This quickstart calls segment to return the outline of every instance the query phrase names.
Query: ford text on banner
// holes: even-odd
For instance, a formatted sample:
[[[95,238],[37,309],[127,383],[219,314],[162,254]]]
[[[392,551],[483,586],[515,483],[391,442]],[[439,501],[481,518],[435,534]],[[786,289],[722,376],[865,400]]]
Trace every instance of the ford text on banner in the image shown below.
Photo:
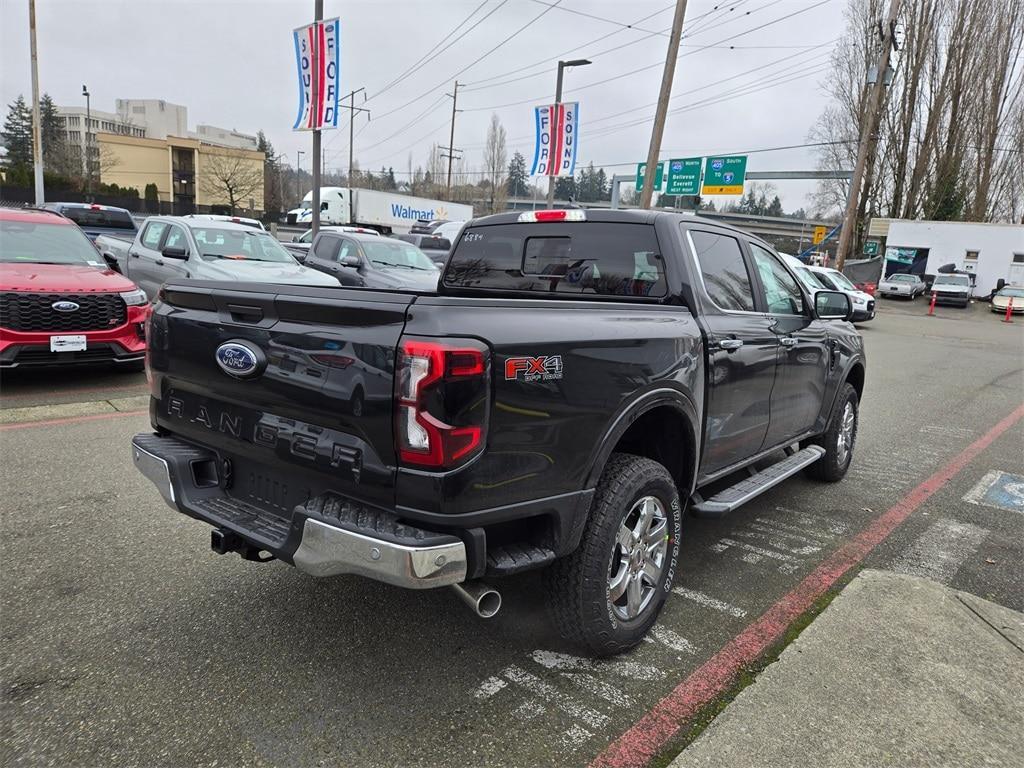
[[[293,130],[315,130],[337,127],[339,116],[338,110],[340,70],[340,23],[338,17],[295,29],[293,33],[299,84],[299,109]]]
[[[537,176],[563,176],[572,177],[574,173],[579,138],[578,129],[578,102],[573,102],[535,107],[536,142],[531,174]]]

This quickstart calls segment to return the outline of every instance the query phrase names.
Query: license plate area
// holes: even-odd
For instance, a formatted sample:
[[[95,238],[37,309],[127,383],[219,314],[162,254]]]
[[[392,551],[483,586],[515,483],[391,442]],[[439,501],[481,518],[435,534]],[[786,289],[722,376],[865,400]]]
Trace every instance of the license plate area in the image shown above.
[[[233,498],[255,506],[289,520],[295,507],[305,503],[316,494],[312,488],[302,482],[297,475],[291,473],[287,475],[252,460],[243,458],[229,458],[230,474],[227,492]]]
[[[50,352],[73,352],[86,351],[87,347],[87,339],[85,335],[55,335],[50,337]]]

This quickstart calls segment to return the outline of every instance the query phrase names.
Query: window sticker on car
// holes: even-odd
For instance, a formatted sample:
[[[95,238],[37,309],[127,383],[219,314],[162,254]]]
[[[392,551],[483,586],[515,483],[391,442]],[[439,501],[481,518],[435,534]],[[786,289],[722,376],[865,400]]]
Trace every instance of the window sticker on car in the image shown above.
[[[526,357],[516,357],[508,358],[505,363],[505,380],[510,381],[522,381],[526,382],[559,380],[563,378],[563,363],[560,355],[552,356]]]

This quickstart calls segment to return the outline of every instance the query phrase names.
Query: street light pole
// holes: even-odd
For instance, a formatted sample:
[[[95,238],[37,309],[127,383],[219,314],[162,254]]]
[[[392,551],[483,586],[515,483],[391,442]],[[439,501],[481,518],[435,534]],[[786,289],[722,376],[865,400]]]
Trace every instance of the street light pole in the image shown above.
[[[30,49],[31,71],[33,134],[33,151],[35,202],[38,207],[44,203],[43,162],[41,136],[38,67],[36,36],[36,24],[35,1],[29,0]]]
[[[318,128],[313,131],[312,162],[312,208],[311,229],[313,238],[318,234],[320,220],[320,194],[321,172],[321,130]],[[313,67],[312,81],[314,100],[318,99],[320,90],[324,87],[319,75],[318,66]],[[314,7],[314,22],[319,25],[323,18],[323,0],[315,0]],[[322,49],[318,55],[323,56]]]
[[[565,68],[572,67],[585,66],[593,63],[586,59],[578,59],[576,60],[564,61],[560,60],[558,64],[555,99],[556,108],[561,102],[563,81],[563,72]],[[560,163],[560,158],[551,157],[549,161],[549,184],[547,196],[547,208],[550,209],[554,207],[555,184],[556,176],[550,172],[555,170],[553,163]],[[551,128],[552,136],[556,127],[552,124]]]
[[[82,92],[86,99],[87,107],[87,111],[85,127],[85,158],[87,174],[86,176],[87,184],[87,193],[91,201],[92,189],[92,176],[91,145],[89,139],[89,129],[91,122],[91,109],[90,94],[86,85],[82,85]]]

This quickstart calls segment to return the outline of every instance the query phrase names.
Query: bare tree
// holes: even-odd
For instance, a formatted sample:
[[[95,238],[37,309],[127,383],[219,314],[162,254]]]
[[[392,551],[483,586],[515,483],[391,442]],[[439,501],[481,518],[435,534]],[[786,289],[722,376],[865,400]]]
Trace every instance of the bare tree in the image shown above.
[[[219,201],[227,200],[231,215],[235,214],[239,202],[254,197],[262,197],[262,190],[264,171],[262,162],[238,153],[230,152],[210,152],[201,154],[200,176],[203,192]]]
[[[490,211],[495,214],[504,208],[507,197],[507,170],[508,162],[506,142],[506,131],[495,112],[492,117],[489,125],[484,153],[484,170],[490,186]]]
[[[1022,215],[1024,188],[1019,150],[1024,112],[1024,0],[904,0],[897,35],[898,45],[878,131],[871,144],[858,210],[861,226],[871,217],[995,220],[1015,220]],[[851,168],[857,139],[865,117],[863,110],[866,77],[880,45],[877,24],[883,12],[882,0],[848,0],[845,31],[832,58],[832,75],[825,85],[832,98],[810,134],[814,141],[828,142],[819,152],[819,168]],[[823,181],[813,200],[819,214],[842,206],[849,191],[845,180]]]

